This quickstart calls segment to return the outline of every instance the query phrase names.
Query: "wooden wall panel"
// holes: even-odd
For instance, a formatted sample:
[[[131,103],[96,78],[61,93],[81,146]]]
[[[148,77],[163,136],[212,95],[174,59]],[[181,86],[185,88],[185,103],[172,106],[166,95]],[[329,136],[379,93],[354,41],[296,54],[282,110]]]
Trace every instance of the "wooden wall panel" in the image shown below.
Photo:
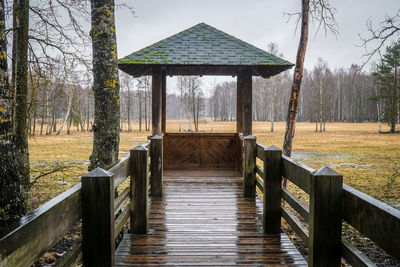
[[[202,146],[202,162],[201,166],[208,167],[231,168],[235,168],[235,140],[232,138],[226,137],[224,138],[204,138],[200,139]]]
[[[237,146],[241,144],[237,133],[165,133],[163,142],[164,148],[164,169],[182,169],[208,167],[223,168],[241,169],[241,148]]]

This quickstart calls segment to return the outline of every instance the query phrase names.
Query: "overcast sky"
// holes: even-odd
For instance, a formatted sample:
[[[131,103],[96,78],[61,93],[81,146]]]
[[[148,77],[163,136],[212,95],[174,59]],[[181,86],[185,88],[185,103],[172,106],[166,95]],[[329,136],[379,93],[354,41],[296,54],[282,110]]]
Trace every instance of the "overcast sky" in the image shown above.
[[[136,14],[134,18],[127,10],[117,9],[116,22],[118,53],[120,58],[199,23],[203,22],[262,49],[266,50],[268,43],[274,42],[285,59],[294,63],[299,39],[299,31],[295,34],[295,21],[287,22],[287,18],[283,14],[297,12],[301,9],[301,0],[162,0],[132,0],[128,2],[134,7]],[[312,69],[319,56],[328,61],[328,65],[333,69],[340,67],[349,67],[352,63],[361,64],[363,60],[361,56],[365,51],[356,45],[361,43],[359,34],[367,36],[366,22],[370,18],[375,26],[388,15],[393,16],[400,7],[400,0],[331,0],[331,5],[336,8],[336,17],[338,25],[339,35],[336,37],[330,34],[326,36],[321,30],[315,38],[316,27],[310,27],[310,36],[305,61],[306,68]],[[203,80],[204,86],[210,88],[215,81],[221,81],[222,79],[209,78]]]

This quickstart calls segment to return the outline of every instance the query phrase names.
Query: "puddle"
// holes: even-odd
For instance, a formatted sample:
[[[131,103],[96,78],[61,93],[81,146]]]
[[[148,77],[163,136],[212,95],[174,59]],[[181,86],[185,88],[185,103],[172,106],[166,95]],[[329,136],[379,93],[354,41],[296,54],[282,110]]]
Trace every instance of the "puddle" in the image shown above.
[[[295,160],[300,159],[321,158],[327,158],[331,160],[347,160],[354,157],[353,155],[345,153],[329,153],[309,152],[293,152],[292,154],[292,158],[297,159]]]
[[[330,168],[345,167],[351,167],[360,170],[370,170],[377,169],[371,164],[360,164],[353,162],[339,162],[342,161],[348,161],[352,159],[356,160],[355,156],[350,154],[344,153],[330,153],[308,152],[292,152],[292,158],[306,165],[315,164],[315,158],[319,159],[317,163],[326,166]],[[331,161],[340,161],[336,163],[332,163]]]
[[[84,160],[80,161],[60,161],[42,162],[31,162],[31,165],[34,166],[46,166],[63,165],[80,165],[89,166],[90,164],[89,160]]]
[[[59,181],[56,182],[63,185],[67,185],[70,186],[71,184],[71,183],[64,181],[59,180]]]

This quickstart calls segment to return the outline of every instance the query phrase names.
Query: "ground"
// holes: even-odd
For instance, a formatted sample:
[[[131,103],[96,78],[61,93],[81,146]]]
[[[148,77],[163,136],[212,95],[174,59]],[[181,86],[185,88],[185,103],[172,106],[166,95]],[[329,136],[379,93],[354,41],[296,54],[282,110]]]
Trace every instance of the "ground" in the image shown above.
[[[382,201],[400,210],[400,134],[378,134],[378,123],[326,123],[326,132],[315,132],[315,123],[297,123],[292,157],[316,169],[327,165],[343,175],[345,183]],[[29,139],[32,179],[44,173],[58,169],[58,171],[39,178],[33,185],[31,190],[30,209],[36,208],[80,181],[80,177],[87,172],[93,139],[91,132],[79,132],[74,131],[69,135],[64,133],[59,136],[34,136]],[[270,122],[253,122],[253,133],[257,138],[257,142],[268,146],[273,145],[282,147],[285,126],[284,122],[275,123],[275,131],[270,133]],[[359,237],[354,229],[345,225],[345,235],[357,243],[363,252],[382,266],[399,266],[393,260],[388,257],[380,250],[375,249],[369,240]],[[151,133],[146,131],[138,132],[138,125],[134,123],[132,132],[121,131],[120,156],[124,155],[132,148],[147,141],[147,137]],[[204,120],[200,124],[200,131],[209,132],[234,132],[236,128],[235,122],[213,122]],[[308,202],[307,195],[293,185],[289,185],[290,190],[304,201]],[[179,131],[179,121],[167,121],[167,132]],[[307,250],[300,248],[305,256]],[[181,126],[187,129],[187,122]],[[290,236],[290,230],[286,230]],[[291,235],[292,240],[295,235]]]
[[[345,183],[393,206],[399,208],[400,202],[400,134],[379,134],[377,123],[327,123],[325,132],[315,132],[315,123],[297,123],[293,149],[295,158],[314,168],[318,168],[327,165],[343,175]],[[34,136],[29,139],[32,179],[42,173],[51,171],[58,166],[61,170],[38,179],[32,187],[31,198],[31,209],[36,208],[80,181],[80,176],[86,173],[93,141],[91,132],[80,132],[72,131],[71,135]],[[285,122],[275,123],[275,131],[270,133],[270,122],[253,122],[253,134],[257,137],[257,141],[267,146],[271,145],[282,146],[285,127]],[[138,132],[138,125],[134,123],[133,132],[121,132],[120,155],[124,156],[134,146],[146,141],[150,132]],[[236,126],[234,122],[209,122],[203,121],[200,125],[200,131],[227,132],[234,132]],[[167,121],[167,131],[178,131],[178,121]],[[184,124],[185,130],[188,124]]]

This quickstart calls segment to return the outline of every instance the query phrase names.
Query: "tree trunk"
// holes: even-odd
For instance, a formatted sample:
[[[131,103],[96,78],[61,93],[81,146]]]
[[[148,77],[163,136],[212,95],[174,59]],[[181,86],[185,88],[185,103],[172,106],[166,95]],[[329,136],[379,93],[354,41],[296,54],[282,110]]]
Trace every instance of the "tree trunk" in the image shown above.
[[[391,104],[393,108],[393,113],[397,108],[397,104],[396,102],[398,101],[397,96],[397,76],[397,67],[394,67],[394,78],[393,95],[393,103],[391,103]],[[390,131],[393,133],[395,132],[396,124],[397,114],[392,116],[391,127]]]
[[[73,96],[74,92],[74,88],[72,85],[68,101],[68,105],[66,114],[64,118],[64,120],[61,126],[57,132],[56,135],[59,135],[62,131],[66,123],[67,123],[70,116],[71,111],[72,107]]]
[[[91,32],[93,52],[93,88],[95,99],[95,106],[94,123],[93,127],[94,135],[93,151],[90,157],[91,163],[88,170],[91,170],[97,167],[106,168],[118,160],[119,148],[119,129],[120,107],[119,92],[120,86],[118,72],[118,63],[115,28],[114,0],[91,0],[91,20],[92,28]]]
[[[147,131],[147,91],[145,86],[144,99],[144,113],[145,119],[144,117],[145,121],[144,121],[145,123],[145,131]]]
[[[13,123],[15,122],[15,118],[16,114],[15,115],[16,105],[16,82],[15,84],[16,76],[16,65],[17,35],[18,37],[17,30],[17,16],[13,15],[13,26],[14,30],[13,35],[12,52],[11,59],[12,57],[11,76],[11,80],[12,100],[12,117]],[[17,8],[18,0],[13,0],[13,11],[14,15],[17,12],[16,9]]]
[[[127,112],[128,128],[128,132],[131,132],[131,92],[129,88],[128,89],[128,103]]]
[[[17,159],[21,177],[21,183],[28,192],[30,184],[30,176],[29,153],[28,146],[27,123],[28,107],[27,103],[28,83],[28,36],[29,14],[29,0],[17,0],[17,3],[14,16],[17,16],[16,20],[18,29],[15,33],[17,34],[16,61],[16,77],[15,81],[16,89],[16,101],[15,132],[15,143],[17,155]]]
[[[139,108],[139,132],[143,131],[142,130],[142,98],[140,90],[138,93],[138,100],[139,104],[138,102]]]
[[[90,117],[90,102],[89,93],[89,89],[87,89],[87,108],[86,113],[87,117],[86,118],[86,130],[89,131]]]
[[[56,105],[55,101],[53,101],[52,114],[52,120],[51,124],[52,128],[52,132],[56,132],[57,125],[56,116]]]
[[[69,135],[70,134],[70,130],[72,122],[72,117],[70,114],[67,124],[67,134]]]
[[[323,116],[323,87],[322,78],[320,75],[319,82],[319,118],[320,126],[319,131],[322,132]]]
[[[5,17],[4,0],[0,0],[0,54],[2,55],[0,58],[0,128],[2,133],[0,136],[0,156],[1,160],[0,171],[0,209],[2,210],[0,213],[0,229],[4,228],[20,217],[25,213],[25,206],[24,195],[21,189],[21,184],[20,175],[15,153],[15,137],[13,133],[13,122],[12,118],[13,110],[13,98],[12,89],[9,85],[7,67],[7,48],[5,32]]]
[[[283,153],[290,157],[292,152],[292,147],[295,130],[296,117],[298,100],[303,74],[304,61],[308,39],[309,12],[309,0],[302,0],[302,6],[301,33],[299,45],[296,58],[296,64],[294,73],[292,86],[288,109],[286,125],[286,129],[283,146]],[[286,181],[284,181],[284,186],[286,186]]]
[[[270,131],[273,132],[274,132],[274,104],[275,98],[273,98],[271,102],[271,114],[270,112],[271,120],[271,127]]]

